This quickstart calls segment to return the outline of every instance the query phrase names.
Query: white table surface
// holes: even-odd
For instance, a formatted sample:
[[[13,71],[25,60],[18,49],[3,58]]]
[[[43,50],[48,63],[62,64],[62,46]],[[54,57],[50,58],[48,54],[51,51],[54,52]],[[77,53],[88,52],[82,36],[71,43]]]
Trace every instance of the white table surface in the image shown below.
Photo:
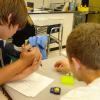
[[[61,56],[57,56],[57,57],[52,58],[42,61],[43,66],[39,68],[37,72],[41,74],[54,79],[54,82],[52,83],[45,89],[35,97],[34,98],[25,96],[22,94],[11,88],[7,86],[5,86],[6,89],[10,95],[13,99],[14,100],[60,100],[60,97],[66,93],[70,90],[77,87],[82,86],[86,85],[85,84],[85,83],[77,81],[76,79],[75,84],[76,85],[72,86],[63,85],[60,81],[61,74],[55,71],[54,67],[53,67],[55,62],[59,60],[65,58]],[[50,88],[53,87],[60,87],[61,89],[61,95],[55,95],[50,93]]]

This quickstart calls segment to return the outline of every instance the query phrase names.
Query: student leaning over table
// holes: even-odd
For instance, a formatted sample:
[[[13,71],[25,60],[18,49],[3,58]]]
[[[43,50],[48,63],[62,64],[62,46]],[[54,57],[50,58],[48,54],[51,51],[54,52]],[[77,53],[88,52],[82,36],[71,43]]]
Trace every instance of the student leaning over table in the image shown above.
[[[70,91],[66,94],[67,95],[62,96],[61,100],[100,100],[100,24],[87,23],[79,26],[75,29],[72,32],[69,36],[67,40],[66,49],[68,55],[68,59],[64,59],[57,62],[56,61],[55,68],[56,70],[62,72],[67,72],[71,70],[74,74],[77,79],[83,81],[87,83],[87,86],[77,88]]]
[[[7,39],[13,35],[17,30],[23,28],[25,25],[27,17],[27,11],[25,5],[24,0],[0,0],[0,39],[4,39],[3,40]],[[26,50],[30,48],[29,44],[28,46],[23,46],[22,49],[21,54],[19,60],[18,60],[15,62],[3,67],[4,68],[0,68],[0,85],[1,85],[7,82],[15,80],[21,79],[25,77],[35,71],[38,67],[41,59],[41,55],[39,50],[37,49],[39,48],[31,48],[30,52]]]

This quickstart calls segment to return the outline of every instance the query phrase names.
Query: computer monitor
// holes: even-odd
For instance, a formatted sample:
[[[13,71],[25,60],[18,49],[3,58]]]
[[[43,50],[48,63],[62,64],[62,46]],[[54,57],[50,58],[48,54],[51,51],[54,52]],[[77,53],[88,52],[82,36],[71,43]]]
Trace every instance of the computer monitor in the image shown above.
[[[26,2],[26,4],[28,12],[33,12],[34,10],[34,2]]]

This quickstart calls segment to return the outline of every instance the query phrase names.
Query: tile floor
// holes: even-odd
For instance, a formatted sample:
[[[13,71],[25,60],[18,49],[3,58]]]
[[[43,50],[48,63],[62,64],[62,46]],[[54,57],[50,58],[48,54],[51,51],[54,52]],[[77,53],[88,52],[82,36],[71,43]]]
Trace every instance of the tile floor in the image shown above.
[[[50,51],[48,57],[49,58],[50,58],[54,57],[59,56],[59,50],[53,50],[55,51]],[[64,49],[66,48],[62,49],[61,54],[62,56],[66,56],[66,49]]]

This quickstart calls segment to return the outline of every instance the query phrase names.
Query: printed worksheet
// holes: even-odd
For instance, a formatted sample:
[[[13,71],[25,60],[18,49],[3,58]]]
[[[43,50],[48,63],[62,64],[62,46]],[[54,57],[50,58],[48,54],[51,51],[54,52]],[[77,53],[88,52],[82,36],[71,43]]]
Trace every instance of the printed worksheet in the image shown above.
[[[34,97],[40,93],[42,91],[49,85],[53,82],[53,79],[50,78],[35,72],[26,78],[22,80],[15,82],[9,83],[6,85],[12,88],[26,96]]]

